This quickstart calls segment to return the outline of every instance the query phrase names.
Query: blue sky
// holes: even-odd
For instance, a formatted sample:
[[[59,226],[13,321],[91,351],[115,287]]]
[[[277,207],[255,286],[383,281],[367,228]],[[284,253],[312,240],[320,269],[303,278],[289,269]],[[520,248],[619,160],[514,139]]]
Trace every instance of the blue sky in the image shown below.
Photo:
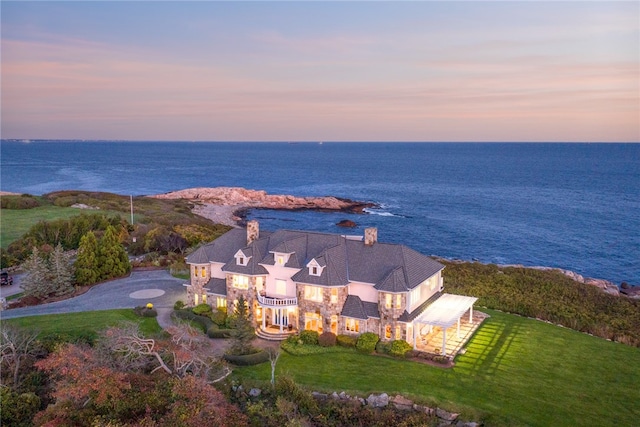
[[[133,139],[152,140],[469,141],[640,141],[640,2],[562,2],[210,2],[2,2],[2,138]]]

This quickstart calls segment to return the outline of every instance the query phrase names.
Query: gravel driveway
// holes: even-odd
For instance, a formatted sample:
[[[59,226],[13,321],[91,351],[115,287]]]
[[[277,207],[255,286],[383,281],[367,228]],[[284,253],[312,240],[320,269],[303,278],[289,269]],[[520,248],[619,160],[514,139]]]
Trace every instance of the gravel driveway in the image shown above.
[[[113,309],[122,308],[131,308],[151,302],[160,311],[170,311],[165,309],[171,309],[177,300],[186,300],[186,290],[183,285],[188,280],[174,278],[165,270],[153,270],[149,271],[135,271],[128,277],[107,282],[94,286],[87,292],[75,298],[37,306],[11,309],[0,311],[1,319],[38,315]]]

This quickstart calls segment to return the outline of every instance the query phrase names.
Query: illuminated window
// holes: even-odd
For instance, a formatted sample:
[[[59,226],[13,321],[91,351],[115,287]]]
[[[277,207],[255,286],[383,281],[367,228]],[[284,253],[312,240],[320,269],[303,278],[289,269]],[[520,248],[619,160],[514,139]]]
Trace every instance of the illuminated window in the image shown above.
[[[416,305],[420,302],[421,288],[422,284],[411,291],[410,296],[410,303],[412,308],[416,307]]]
[[[226,298],[222,297],[217,297],[216,300],[216,307],[219,308],[223,308],[227,307],[227,302]]]
[[[248,289],[248,276],[238,275],[233,275],[233,287],[239,289]]]
[[[345,327],[346,331],[353,332],[358,332],[361,330],[360,329],[359,325],[360,321],[352,318],[347,318],[346,321]]]
[[[316,313],[312,313],[308,312],[309,313],[305,313],[305,330],[313,330],[322,333],[322,316]]]
[[[206,277],[206,269],[207,268],[203,267],[201,269],[201,277],[204,277],[202,278]]]
[[[337,303],[338,299],[338,289],[331,289],[331,293],[330,302],[333,303]]]
[[[278,256],[277,257],[277,264],[280,265],[284,265],[285,263],[285,261],[284,256],[280,255]]]
[[[202,303],[207,303],[207,296],[206,294],[202,294]]]
[[[386,325],[385,330],[385,337],[388,339],[392,338],[391,337],[391,327],[390,325]]]
[[[304,298],[311,301],[322,302],[323,298],[322,293],[323,289],[321,287],[311,286],[305,286],[305,291]]]
[[[388,309],[392,308],[392,295],[390,294],[386,294],[385,303],[385,307]]]
[[[286,295],[286,289],[287,289],[285,280],[277,279],[275,281],[276,288],[275,291],[277,295]]]
[[[401,328],[400,326],[396,326],[395,333],[395,338],[396,340],[400,340],[401,338]]]
[[[396,308],[401,308],[402,304],[402,296],[401,294],[397,294],[396,297]]]

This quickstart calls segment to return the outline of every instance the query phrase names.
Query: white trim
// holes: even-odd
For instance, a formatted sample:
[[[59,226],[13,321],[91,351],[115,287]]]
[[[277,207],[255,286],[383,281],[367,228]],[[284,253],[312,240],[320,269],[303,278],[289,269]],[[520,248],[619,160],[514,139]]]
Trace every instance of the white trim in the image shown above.
[[[445,293],[425,309],[412,323],[419,323],[447,328],[455,324],[464,313],[471,308],[478,298],[459,295],[447,294]]]

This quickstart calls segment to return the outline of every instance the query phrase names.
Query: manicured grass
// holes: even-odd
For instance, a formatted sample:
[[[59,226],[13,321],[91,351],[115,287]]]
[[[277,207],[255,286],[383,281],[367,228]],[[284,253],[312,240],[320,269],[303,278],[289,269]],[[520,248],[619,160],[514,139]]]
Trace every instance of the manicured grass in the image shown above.
[[[363,355],[353,351],[303,356],[292,356],[284,352],[278,361],[277,375],[290,375],[299,383],[313,390],[344,391],[366,397],[371,392],[399,393],[419,401],[462,412],[468,419],[484,421],[485,425],[524,426],[566,426],[587,425],[610,426],[635,425],[640,417],[640,349],[612,342],[541,322],[495,311],[483,310],[491,315],[476,333],[468,345],[466,354],[457,357],[455,367],[448,369],[377,356]],[[270,366],[263,364],[255,367],[236,368],[234,376],[248,380],[269,380]]]
[[[124,321],[131,321],[140,323],[141,331],[147,336],[158,334],[163,330],[158,324],[156,318],[139,317],[130,309],[119,309],[115,310],[108,310],[61,314],[34,316],[3,320],[4,322],[39,331],[39,337],[54,336],[60,336],[72,341],[77,338],[96,337],[100,331]]]
[[[50,205],[28,209],[2,209],[0,212],[0,230],[2,230],[0,242],[0,247],[6,248],[14,241],[21,237],[34,225],[41,221],[51,221],[59,219],[66,219],[78,215],[86,211],[77,208],[61,207]],[[115,214],[120,215],[124,215],[120,212],[110,211],[101,211],[90,211],[90,213],[99,212],[110,216]]]

